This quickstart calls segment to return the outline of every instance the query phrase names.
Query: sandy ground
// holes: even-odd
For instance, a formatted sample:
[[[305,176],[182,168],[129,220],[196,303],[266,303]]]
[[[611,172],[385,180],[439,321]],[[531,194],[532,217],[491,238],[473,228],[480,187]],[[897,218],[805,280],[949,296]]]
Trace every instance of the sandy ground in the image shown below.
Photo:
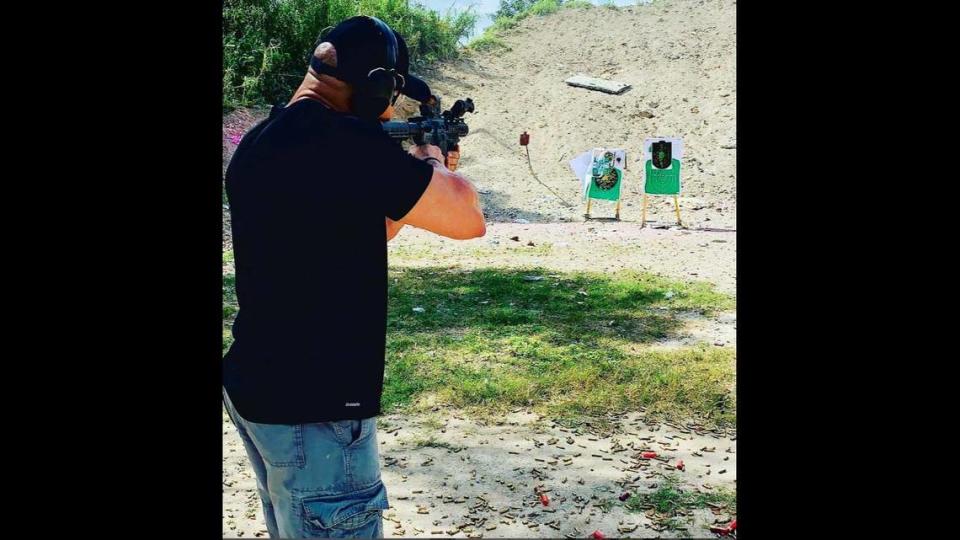
[[[554,537],[585,537],[597,529],[612,537],[710,537],[709,526],[728,522],[732,515],[724,509],[693,511],[685,530],[664,530],[648,514],[627,512],[615,498],[623,492],[642,493],[654,490],[667,474],[680,477],[687,489],[704,492],[736,489],[736,445],[734,432],[697,430],[696,426],[648,422],[641,411],[615,418],[612,429],[601,433],[563,428],[533,413],[519,409],[497,421],[483,425],[447,408],[432,414],[413,416],[400,413],[382,416],[378,432],[383,478],[392,507],[384,513],[385,536],[424,537]],[[246,465],[243,447],[228,419],[224,423],[224,537],[266,536],[254,478]],[[549,506],[543,506],[534,489],[538,488],[549,497]],[[654,450],[658,459],[641,459],[639,451]],[[683,471],[675,470],[679,459],[686,465]],[[432,439],[434,446],[422,446],[423,441]]]
[[[603,8],[568,10],[546,17],[531,17],[505,35],[510,51],[475,54],[422,74],[449,107],[456,98],[473,97],[478,111],[466,117],[472,133],[462,141],[461,172],[478,186],[488,223],[486,237],[457,243],[407,226],[389,245],[391,266],[541,267],[558,271],[594,271],[641,270],[683,280],[707,281],[730,295],[736,291],[735,0],[666,0],[616,11]],[[689,489],[736,488],[736,433],[714,434],[644,422],[642,411],[619,420],[612,437],[565,431],[523,409],[491,426],[447,409],[430,414],[390,414],[379,419],[382,469],[391,504],[384,521],[386,537],[468,537],[585,537],[598,528],[609,537],[710,536],[709,525],[732,518],[725,510],[697,510],[685,531],[656,530],[656,522],[643,513],[629,514],[618,503],[607,513],[597,504],[622,492],[654,490],[662,473],[678,474]],[[620,221],[584,218],[585,203],[578,198],[579,184],[565,162],[593,145],[627,148],[629,159]],[[648,210],[648,227],[641,228],[638,177],[643,139],[652,136],[683,136],[685,149],[681,205],[684,227],[676,227],[672,198],[654,198]],[[254,480],[233,427],[224,413],[224,537],[266,536]],[[726,312],[709,319],[690,313],[684,333],[653,346],[676,347],[702,342],[736,348],[736,312]],[[629,83],[633,87],[619,97],[568,86],[562,80],[579,72]],[[236,146],[229,138],[265,115],[265,111],[237,111],[224,118],[224,164]],[[668,461],[634,462],[633,453],[646,445],[668,457]],[[414,441],[432,436],[463,450],[436,447],[416,448]],[[613,204],[597,200],[592,209],[593,218],[613,217]],[[530,134],[532,173],[518,139],[524,129]],[[542,507],[533,491],[538,484],[549,490],[550,506]],[[668,471],[675,459],[684,459],[686,472]],[[230,246],[229,217],[225,211],[224,247]],[[627,450],[615,452],[615,439]]]
[[[640,222],[639,172],[643,169],[640,154],[645,137],[676,136],[684,139],[682,216],[691,227],[736,228],[735,5],[732,1],[670,1],[616,10],[601,8],[565,10],[551,16],[527,18],[503,39],[512,50],[506,52],[477,54],[423,74],[447,107],[459,98],[472,97],[477,112],[466,115],[471,131],[462,144],[461,171],[484,191],[483,203],[489,219],[501,221],[527,220],[533,222],[583,221],[585,206],[578,198],[579,184],[566,162],[594,146],[625,147],[628,158],[622,219]],[[567,86],[563,80],[577,73],[621,81],[633,86],[619,96]],[[658,196],[652,212],[664,220],[672,219],[672,200]],[[531,173],[518,137],[525,130],[530,134]],[[614,216],[612,204],[594,203],[593,217]],[[536,179],[564,198],[567,206]]]

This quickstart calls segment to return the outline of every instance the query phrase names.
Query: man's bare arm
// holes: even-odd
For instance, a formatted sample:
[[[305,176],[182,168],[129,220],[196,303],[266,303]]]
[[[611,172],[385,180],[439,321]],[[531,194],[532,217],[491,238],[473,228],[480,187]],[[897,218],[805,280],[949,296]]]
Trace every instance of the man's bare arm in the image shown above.
[[[468,239],[480,237],[485,234],[485,220],[475,188],[463,175],[448,170],[443,164],[443,157],[439,149],[435,146],[424,145],[411,147],[411,154],[432,164],[435,168],[430,183],[417,203],[399,223],[397,230],[405,224],[430,231],[443,236],[455,239]]]

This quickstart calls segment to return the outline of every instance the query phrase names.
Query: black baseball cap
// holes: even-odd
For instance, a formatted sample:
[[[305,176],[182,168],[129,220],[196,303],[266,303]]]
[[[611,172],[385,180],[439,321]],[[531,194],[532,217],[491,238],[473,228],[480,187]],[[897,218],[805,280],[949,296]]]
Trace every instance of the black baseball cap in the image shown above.
[[[429,87],[424,81],[409,73],[409,51],[402,36],[382,21],[374,17],[364,16],[356,16],[343,21],[336,26],[326,35],[322,35],[318,42],[330,42],[336,49],[337,67],[333,68],[321,63],[311,55],[311,65],[317,72],[325,72],[349,83],[359,82],[366,78],[371,71],[379,68],[394,70],[402,77],[403,83],[399,89],[402,94],[421,102],[426,101],[431,95]]]
[[[398,49],[397,70],[405,77],[405,83],[401,93],[419,102],[426,102],[431,96],[431,91],[428,85],[421,79],[409,73],[409,55],[407,46],[401,35],[394,30],[395,36],[399,46]]]

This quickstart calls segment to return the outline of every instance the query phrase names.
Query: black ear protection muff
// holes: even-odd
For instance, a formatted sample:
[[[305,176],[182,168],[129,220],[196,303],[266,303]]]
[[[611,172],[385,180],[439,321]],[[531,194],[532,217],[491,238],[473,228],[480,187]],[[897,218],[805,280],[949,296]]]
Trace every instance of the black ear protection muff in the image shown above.
[[[393,70],[378,67],[370,71],[365,79],[359,84],[355,84],[351,101],[351,109],[358,117],[376,119],[394,100],[397,92],[402,85],[403,77]]]
[[[394,33],[385,23],[374,17],[368,17],[383,35],[387,46],[386,65],[373,68],[364,75],[347,76],[338,69],[322,63],[311,52],[310,65],[317,73],[326,73],[351,84],[353,88],[351,103],[351,110],[356,116],[366,119],[376,119],[392,103],[396,102],[397,94],[404,85],[404,78],[396,69],[398,45]],[[323,31],[314,46],[314,51],[324,40],[325,34]]]

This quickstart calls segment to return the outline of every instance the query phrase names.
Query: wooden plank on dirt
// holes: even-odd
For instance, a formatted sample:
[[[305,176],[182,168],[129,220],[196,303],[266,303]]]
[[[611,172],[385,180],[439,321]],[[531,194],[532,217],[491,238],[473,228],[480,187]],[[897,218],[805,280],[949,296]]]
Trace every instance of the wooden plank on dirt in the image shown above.
[[[613,94],[620,94],[631,86],[625,83],[601,79],[587,76],[583,74],[578,74],[569,78],[565,81],[568,85],[600,91]]]

